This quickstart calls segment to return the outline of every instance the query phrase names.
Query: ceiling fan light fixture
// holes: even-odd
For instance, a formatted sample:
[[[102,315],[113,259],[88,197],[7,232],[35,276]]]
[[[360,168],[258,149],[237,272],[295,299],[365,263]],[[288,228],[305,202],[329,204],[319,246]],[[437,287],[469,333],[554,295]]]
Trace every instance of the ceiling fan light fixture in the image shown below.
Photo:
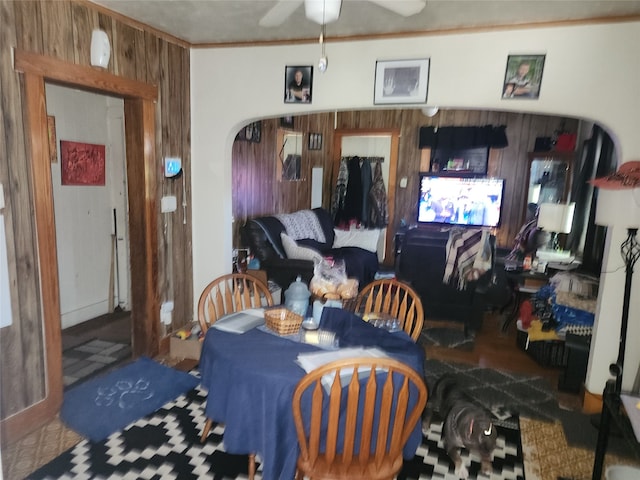
[[[322,25],[333,22],[339,18],[342,0],[304,0],[305,10],[305,14],[308,19],[318,24]]]

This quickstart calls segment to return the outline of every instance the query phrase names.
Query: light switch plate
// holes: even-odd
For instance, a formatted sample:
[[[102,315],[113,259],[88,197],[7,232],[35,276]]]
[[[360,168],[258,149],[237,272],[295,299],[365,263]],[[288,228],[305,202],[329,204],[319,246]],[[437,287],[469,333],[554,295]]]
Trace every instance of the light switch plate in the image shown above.
[[[172,212],[176,210],[177,208],[177,200],[175,196],[166,196],[161,198],[161,212],[164,213]]]

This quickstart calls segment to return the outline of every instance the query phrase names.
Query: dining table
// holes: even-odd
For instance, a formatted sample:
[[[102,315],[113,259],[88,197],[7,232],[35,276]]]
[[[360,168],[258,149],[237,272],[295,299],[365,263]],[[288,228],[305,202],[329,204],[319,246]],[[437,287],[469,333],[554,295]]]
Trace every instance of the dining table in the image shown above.
[[[262,480],[294,479],[299,448],[292,410],[293,393],[298,382],[307,373],[296,361],[300,354],[319,352],[327,348],[303,342],[304,335],[281,336],[263,326],[259,326],[242,333],[234,333],[210,327],[205,336],[200,361],[201,383],[208,393],[205,411],[206,417],[224,425],[223,444],[226,452],[233,454],[256,454],[262,462]],[[376,347],[389,356],[410,366],[423,377],[425,356],[423,347],[416,345],[404,331],[391,332],[368,323],[354,313],[338,308],[324,308],[319,325],[321,331],[334,332],[338,344],[328,348]],[[413,457],[421,441],[421,429],[418,421],[404,448],[403,455],[407,460]]]

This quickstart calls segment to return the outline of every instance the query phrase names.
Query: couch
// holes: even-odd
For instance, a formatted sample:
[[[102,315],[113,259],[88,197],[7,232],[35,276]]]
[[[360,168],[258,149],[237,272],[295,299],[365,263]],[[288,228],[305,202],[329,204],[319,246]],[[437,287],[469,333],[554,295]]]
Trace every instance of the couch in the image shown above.
[[[396,274],[397,278],[410,284],[421,297],[426,319],[438,320],[438,319],[459,321],[464,324],[465,334],[469,335],[481,328],[484,313],[488,307],[491,299],[495,296],[493,275],[495,248],[495,238],[491,236],[483,237],[488,244],[482,246],[489,255],[484,264],[485,268],[476,270],[474,277],[461,285],[454,274],[449,282],[443,281],[447,262],[447,246],[451,229],[443,229],[432,227],[420,227],[406,230],[396,260]]]
[[[243,243],[260,262],[260,269],[267,271],[267,277],[285,289],[299,276],[308,284],[314,274],[314,260],[324,255],[344,260],[348,277],[358,279],[360,288],[372,281],[379,267],[377,253],[358,246],[342,246],[335,249],[334,242],[336,237],[332,218],[329,212],[321,208],[310,210],[303,210],[289,214],[258,217],[247,221],[240,231]],[[315,226],[295,224],[302,218],[309,219],[307,223]],[[290,245],[292,238],[295,243],[294,247]]]

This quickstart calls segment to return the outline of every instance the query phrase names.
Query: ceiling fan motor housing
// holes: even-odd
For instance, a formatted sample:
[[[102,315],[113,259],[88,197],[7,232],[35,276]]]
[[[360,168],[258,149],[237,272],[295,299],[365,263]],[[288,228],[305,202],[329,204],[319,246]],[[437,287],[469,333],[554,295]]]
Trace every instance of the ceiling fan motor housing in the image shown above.
[[[305,12],[306,17],[310,20],[321,25],[333,22],[339,18],[342,2],[342,0],[304,0]]]

